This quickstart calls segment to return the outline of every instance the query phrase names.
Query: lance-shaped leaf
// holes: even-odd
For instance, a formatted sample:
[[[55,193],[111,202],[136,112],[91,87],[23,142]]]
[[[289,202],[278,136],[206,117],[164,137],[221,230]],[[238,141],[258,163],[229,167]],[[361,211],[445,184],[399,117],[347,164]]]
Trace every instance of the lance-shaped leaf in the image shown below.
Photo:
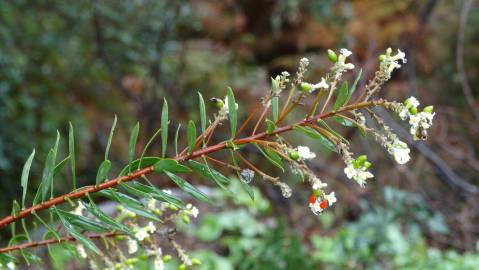
[[[166,153],[168,140],[168,127],[169,123],[168,108],[168,104],[165,98],[164,100],[162,109],[161,120],[161,132],[162,152],[162,157],[164,157]]]
[[[108,225],[112,228],[119,231],[123,232],[127,234],[132,235],[132,231],[126,226],[125,225],[120,223],[114,219],[109,216],[98,208],[90,198],[90,203],[84,203],[85,206],[88,211],[99,220]]]
[[[56,209],[58,213],[59,213],[71,224],[79,228],[83,229],[87,231],[99,232],[100,233],[109,231],[107,227],[86,217],[78,215],[65,211],[58,209]]]
[[[140,159],[135,160],[128,165],[123,168],[119,174],[119,176],[123,176],[134,170],[135,170],[147,167],[152,165],[163,159],[156,157],[143,157],[143,159],[140,158]],[[141,161],[141,168],[139,167],[140,163]]]
[[[70,223],[66,217],[64,217],[62,213],[55,208],[54,207],[55,212],[59,218],[65,228],[69,234],[77,240],[87,248],[92,251],[101,256],[101,252],[95,244],[89,239],[76,230],[74,226]]]
[[[348,98],[347,98],[346,102],[348,102],[350,98],[351,98],[355,91],[357,87],[357,85],[362,75],[362,70],[361,68],[353,84],[349,90],[348,94]]]
[[[157,172],[161,172],[168,171],[174,173],[186,173],[191,172],[191,169],[186,166],[179,164],[176,160],[172,159],[162,159],[160,160],[154,164],[154,171]]]
[[[115,115],[114,119],[109,135],[105,152],[105,160],[108,160],[109,151],[111,146],[111,144],[113,137],[117,122],[117,116]]]
[[[140,126],[139,122],[137,122],[135,126],[133,128],[130,135],[128,151],[128,162],[130,165],[133,161],[135,157],[136,148],[138,137]],[[131,172],[131,167],[129,167],[129,172]]]
[[[73,189],[76,189],[76,164],[75,147],[75,143],[74,130],[73,126],[71,122],[69,122],[69,130],[68,145],[70,160],[72,179],[73,185]]]
[[[56,155],[53,149],[51,149],[48,154],[46,159],[44,168],[43,173],[41,185],[40,184],[39,190],[41,187],[41,199],[43,202],[46,198],[50,187],[53,181],[53,171],[54,173]]]
[[[205,194],[195,187],[180,177],[174,174],[167,171],[165,171],[165,172],[170,179],[178,185],[181,189],[194,198],[200,200],[200,201],[209,202],[209,200],[206,194]]]
[[[226,190],[225,184],[229,184],[229,179],[225,176],[219,172],[209,167],[205,159],[205,163],[203,164],[193,160],[190,160],[189,163],[192,168],[197,172],[207,178],[214,181],[217,185]]]
[[[227,93],[228,101],[227,107],[228,105],[229,118],[231,134],[231,138],[234,138],[236,134],[237,126],[237,112],[236,103],[233,91],[231,87],[228,87]]]
[[[25,163],[22,171],[21,180],[21,185],[23,190],[22,193],[22,209],[25,205],[25,201],[28,184],[29,173],[30,171],[31,165],[35,155],[35,149],[33,149],[33,150],[29,157]]]
[[[275,166],[279,168],[284,172],[284,170],[281,159],[274,151],[270,150],[269,151],[267,147],[265,152],[258,144],[254,143],[253,143],[265,158],[271,163]]]
[[[108,178],[108,174],[110,170],[111,166],[111,161],[107,160],[104,160],[100,165],[100,166],[97,173],[96,180],[96,184],[97,186],[102,183]]]
[[[158,217],[151,213],[145,210],[145,208],[143,204],[139,201],[132,197],[122,193],[118,192],[117,192],[113,189],[109,189],[100,191],[98,194],[106,197],[112,200],[117,202],[132,212],[140,216],[156,221],[161,221]]]
[[[331,141],[321,134],[315,130],[309,127],[305,127],[297,125],[293,125],[293,129],[298,131],[308,136],[309,137],[317,140],[324,146],[328,149],[334,152],[338,152],[335,146]]]
[[[195,147],[196,135],[196,127],[194,121],[190,120],[188,124],[187,131],[188,148],[188,152],[190,155],[193,151]]]
[[[160,133],[161,132],[161,128],[157,130],[149,140],[145,146],[140,157],[140,160],[138,164],[138,168],[136,169],[140,169],[141,168],[143,164],[142,160],[145,155],[146,152],[151,144],[156,138]]]
[[[179,208],[183,208],[184,207],[184,203],[179,199],[155,187],[142,184],[136,181],[134,181],[129,185],[132,187],[143,192],[148,194],[157,200],[169,203]]]
[[[337,122],[344,126],[349,127],[354,127],[358,128],[359,131],[362,136],[365,136],[366,134],[365,129],[360,126],[356,124],[351,121],[344,118],[338,115],[333,116],[333,118],[336,122]]]
[[[198,91],[199,101],[200,121],[201,125],[201,129],[202,133],[204,133],[206,128],[207,119],[206,114],[206,109],[205,102],[201,93],[199,92]]]
[[[54,170],[53,175],[54,177],[58,175],[64,167],[69,160],[70,160],[70,156],[68,156],[61,161],[61,162],[56,165]]]
[[[178,124],[178,126],[176,130],[174,140],[174,144],[175,154],[178,155],[178,143],[179,133],[181,126],[181,124]]]
[[[335,111],[342,107],[345,104],[348,99],[349,93],[348,82],[346,81],[344,81],[340,88],[335,102],[333,106],[333,110]]]

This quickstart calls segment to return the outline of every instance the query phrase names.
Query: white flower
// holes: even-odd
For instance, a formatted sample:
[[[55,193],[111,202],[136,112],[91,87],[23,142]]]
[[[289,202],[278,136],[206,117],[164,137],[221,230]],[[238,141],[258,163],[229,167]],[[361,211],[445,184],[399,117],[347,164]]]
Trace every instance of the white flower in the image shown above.
[[[7,262],[7,267],[9,270],[13,270],[16,269],[16,266],[14,262],[9,262],[8,264]]]
[[[156,206],[157,200],[153,198],[151,198],[148,200],[147,207],[148,209],[152,211],[156,210],[157,208]]]
[[[413,96],[409,97],[406,101],[407,104],[411,104],[409,105],[416,108],[420,105],[420,103],[417,98],[416,98]]]
[[[150,221],[146,227],[143,228],[147,231],[147,232],[151,234],[155,232],[157,229],[153,222]]]
[[[348,56],[352,55],[352,52],[345,48],[344,48],[340,49],[341,56],[342,55],[346,56],[344,57],[350,57]]]
[[[320,82],[313,85],[313,90],[319,89],[323,88],[321,89],[328,89],[329,87],[329,86],[326,81],[324,77],[322,77]]]
[[[309,205],[311,210],[315,215],[319,215],[324,209],[320,207],[320,205],[318,201],[316,199],[315,203],[310,203]]]
[[[396,139],[391,145],[388,150],[394,157],[394,158],[398,164],[403,164],[407,163],[410,159],[409,152],[410,154],[410,150],[407,144],[403,142],[398,139]]]
[[[331,192],[331,193],[325,196],[325,198],[328,202],[328,205],[331,206],[337,201],[337,199],[335,195],[335,192]]]
[[[306,146],[298,146],[296,150],[299,156],[300,160],[312,159],[316,157],[316,155],[315,153],[310,151],[310,149]]]
[[[139,230],[138,228],[134,234],[135,238],[139,240],[137,241],[142,241],[148,238],[149,238],[149,234],[147,230],[144,228],[139,228]]]
[[[172,195],[172,191],[169,189],[163,189],[162,191],[167,194]]]
[[[374,176],[373,174],[369,172],[366,168],[362,167],[358,168],[355,168],[353,164],[349,164],[344,170],[345,173],[348,178],[354,180],[363,188],[368,178],[373,178]]]
[[[85,207],[81,201],[78,201],[78,204],[76,208],[72,211],[70,212],[73,214],[81,216],[83,215],[83,210],[85,210]]]
[[[399,61],[403,62],[401,63],[406,63],[407,61],[405,53],[398,49],[398,53],[395,55],[391,55],[393,49],[389,48],[388,48],[385,55],[381,55],[381,70],[387,73],[388,76],[390,76],[393,70],[402,67],[400,66]]]
[[[133,254],[137,252],[138,250],[138,243],[135,239],[129,238],[128,239],[127,244],[128,248],[128,252],[129,254]]]
[[[154,269],[157,270],[164,270],[164,262],[162,258],[160,257],[162,256],[158,256],[156,257],[155,257],[153,265],[154,265]]]
[[[327,184],[320,181],[322,180],[315,178],[313,181],[312,189],[315,190],[320,190],[325,187],[327,187]]]
[[[432,125],[433,118],[435,114],[434,112],[427,112],[423,111],[412,116],[411,114],[409,117],[409,124],[411,125],[410,132],[413,136],[414,140],[423,140],[428,137],[427,136],[427,129],[429,129]]]
[[[194,206],[191,204],[187,204],[185,209],[186,213],[194,218],[198,218],[197,217],[199,213],[199,210]]]
[[[79,244],[75,246],[77,247],[76,248],[78,253],[80,257],[85,259],[86,257],[87,259],[87,254],[85,249],[83,245]]]

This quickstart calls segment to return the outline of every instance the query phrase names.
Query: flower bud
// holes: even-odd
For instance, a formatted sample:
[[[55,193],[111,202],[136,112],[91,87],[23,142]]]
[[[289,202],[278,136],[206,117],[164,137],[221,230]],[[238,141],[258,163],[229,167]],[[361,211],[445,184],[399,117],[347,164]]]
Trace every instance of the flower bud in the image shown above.
[[[138,258],[129,258],[127,259],[123,262],[127,265],[133,265],[138,262]]]
[[[309,83],[304,82],[300,84],[300,91],[305,92],[309,92],[313,90],[313,85]]]
[[[189,224],[190,223],[190,219],[187,215],[183,215],[182,218],[182,219],[185,224]]]
[[[372,164],[370,163],[372,162],[366,161],[365,161],[363,165],[365,169],[369,169]]]
[[[186,270],[186,265],[185,264],[181,264],[180,266],[179,264],[178,270]]]
[[[169,203],[168,208],[173,211],[177,211],[178,209],[179,208],[171,204],[170,205]]]
[[[386,59],[386,55],[382,54],[380,56],[379,54],[378,60],[382,62],[383,61]]]
[[[367,160],[367,156],[365,155],[360,155],[357,159],[357,160],[360,165],[364,165],[364,164]]]
[[[424,108],[423,111],[423,112],[432,113],[434,108],[432,107],[434,106],[428,106]]]
[[[411,107],[410,106],[409,111],[412,115],[416,115],[418,111],[417,108],[418,107]]]
[[[199,259],[195,258],[194,257],[191,261],[192,265],[201,265],[201,261]]]
[[[296,151],[291,151],[289,154],[290,158],[296,161],[297,160],[299,159],[299,153]]]
[[[162,259],[165,263],[168,262],[172,259],[172,256],[170,255],[166,255],[165,256],[164,255]]]
[[[223,100],[215,97],[211,98],[210,101],[214,103],[215,106],[219,109],[223,108],[224,104]]]
[[[329,61],[331,61],[333,63],[337,62],[337,56],[335,52],[333,50],[329,49],[328,49],[327,53]]]

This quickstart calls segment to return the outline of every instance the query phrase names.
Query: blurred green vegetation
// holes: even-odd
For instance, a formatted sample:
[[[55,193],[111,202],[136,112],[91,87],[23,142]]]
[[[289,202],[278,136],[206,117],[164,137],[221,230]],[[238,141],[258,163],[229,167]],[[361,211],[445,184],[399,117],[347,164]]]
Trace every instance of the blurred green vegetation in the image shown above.
[[[356,152],[366,153],[374,159],[376,180],[365,190],[360,190],[342,178],[341,165],[326,156],[312,166],[343,198],[333,209],[316,220],[305,205],[308,194],[299,191],[290,202],[282,200],[277,190],[256,182],[263,195],[251,206],[247,195],[235,195],[236,204],[230,205],[223,200],[224,209],[206,214],[193,236],[205,245],[196,254],[204,260],[204,269],[294,269],[302,268],[351,269],[397,268],[414,269],[471,269],[477,264],[477,248],[479,213],[477,196],[471,196],[453,184],[459,180],[478,185],[477,136],[478,130],[461,89],[456,64],[456,53],[459,15],[465,1],[414,1],[410,0],[332,1],[285,0],[275,1],[175,1],[159,0],[110,1],[4,0],[0,4],[0,182],[4,196],[0,198],[0,213],[10,213],[12,199],[20,197],[20,176],[22,165],[34,146],[37,150],[30,185],[37,186],[41,177],[42,160],[53,143],[58,128],[65,139],[69,120],[76,126],[79,185],[93,184],[98,164],[102,158],[111,122],[116,113],[119,117],[118,136],[113,143],[111,156],[117,173],[126,159],[128,132],[137,120],[141,121],[140,148],[159,125],[161,102],[165,96],[170,103],[172,126],[189,118],[197,119],[196,91],[201,91],[206,98],[225,95],[225,86],[232,85],[245,112],[252,111],[261,94],[268,89],[269,77],[283,70],[293,71],[300,57],[308,56],[312,63],[308,78],[313,81],[327,69],[325,49],[347,47],[354,52],[354,64],[363,67],[366,79],[375,71],[377,53],[390,46],[405,49],[409,61],[384,90],[383,95],[392,99],[415,95],[428,104],[434,104],[438,112],[434,135],[427,144],[414,145],[414,157],[407,168],[395,168],[378,148],[349,130],[345,135],[356,144]],[[471,86],[478,84],[479,32],[474,28],[479,22],[479,8],[476,2],[470,11],[465,32],[465,65]],[[56,178],[55,193],[60,194],[69,191],[68,174]],[[252,151],[247,157],[262,166],[261,157]],[[294,222],[318,226],[307,230]],[[65,154],[66,140],[62,139],[61,149]],[[212,246],[216,252],[202,250]],[[154,144],[151,152],[159,151]]]

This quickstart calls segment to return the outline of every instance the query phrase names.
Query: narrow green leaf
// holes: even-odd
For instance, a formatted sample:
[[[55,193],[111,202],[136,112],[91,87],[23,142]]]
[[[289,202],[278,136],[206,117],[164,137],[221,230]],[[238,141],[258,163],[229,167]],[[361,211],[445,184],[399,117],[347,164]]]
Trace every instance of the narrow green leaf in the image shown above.
[[[333,116],[333,118],[336,122],[337,122],[344,126],[349,127],[354,127],[358,128],[359,131],[362,136],[365,136],[366,134],[365,130],[360,126],[357,125],[351,121],[348,120],[338,115]]]
[[[165,98],[164,100],[162,109],[161,120],[161,132],[162,152],[162,157],[164,157],[166,153],[168,140],[168,127],[169,123],[168,108],[168,104]]]
[[[21,209],[20,205],[19,204],[16,200],[13,200],[11,215],[13,216],[17,216]],[[11,226],[11,232],[12,236],[15,236],[16,234],[16,224],[17,223],[13,222],[9,225]]]
[[[204,159],[204,164],[200,163],[196,161],[192,160],[189,161],[190,166],[197,172],[207,178],[214,181],[217,185],[226,190],[227,190],[226,186],[224,185],[229,183],[229,179],[225,176],[219,172],[213,169],[207,164],[206,159]]]
[[[280,157],[279,159],[275,156],[270,155],[270,153],[269,152],[265,152],[258,144],[254,143],[253,143],[267,160],[275,166],[279,168],[284,172],[284,167],[283,169],[282,163]]]
[[[206,115],[206,108],[204,100],[202,95],[199,91],[198,93],[199,99],[200,121],[201,125],[201,132],[204,133],[206,129],[207,118]]]
[[[58,209],[57,208],[57,212],[58,212],[71,224],[79,228],[83,229],[87,231],[98,232],[100,233],[109,231],[107,227],[102,224],[80,215],[73,214],[69,212]]]
[[[348,97],[346,101],[346,103],[348,102],[354,93],[356,89],[358,83],[362,75],[362,70],[361,68],[353,84],[349,90]]]
[[[61,161],[61,162],[56,165],[54,170],[53,175],[54,177],[60,173],[61,171],[69,160],[70,160],[70,156],[68,156]]]
[[[179,123],[175,133],[174,143],[175,155],[178,155],[178,144],[179,132],[181,127],[181,123],[180,125]]]
[[[170,179],[178,185],[181,189],[194,198],[204,202],[209,202],[207,195],[206,195],[198,189],[180,177],[174,174],[167,171],[165,171],[165,172]]]
[[[15,256],[11,255],[8,253],[0,253],[0,263],[4,265],[7,265],[7,263],[12,262],[18,262],[18,260]]]
[[[275,123],[278,119],[279,113],[279,97],[277,96],[273,96],[271,100],[272,112],[273,120]]]
[[[22,171],[21,180],[21,185],[23,190],[22,193],[22,208],[24,208],[25,204],[26,193],[27,191],[29,174],[32,162],[34,158],[35,154],[35,149],[33,149],[33,150],[29,157],[25,163]]]
[[[134,198],[125,194],[118,192],[111,188],[109,189],[100,191],[98,194],[105,197],[109,198],[109,199],[117,202],[129,210],[141,216],[151,220],[160,221],[158,217],[151,213],[143,209],[146,209],[142,203]]]
[[[269,134],[273,133],[276,128],[275,122],[272,121],[268,119],[266,119],[267,130],[267,134]]]
[[[97,207],[94,203],[90,197],[90,203],[84,203],[85,206],[88,211],[99,220],[108,225],[112,228],[119,231],[123,232],[127,234],[132,235],[132,231],[126,226],[125,225],[120,223],[106,214]]]
[[[188,124],[187,131],[188,148],[188,152],[190,155],[193,151],[195,147],[196,135],[196,127],[194,121],[190,120]]]
[[[237,126],[237,112],[236,103],[233,91],[231,87],[228,87],[227,94],[228,100],[228,104],[229,118],[231,134],[231,138],[234,138],[236,134]]]
[[[340,88],[335,102],[333,106],[333,110],[335,111],[342,107],[346,102],[348,98],[349,92],[348,86],[348,82],[346,81],[344,81]]]
[[[105,152],[105,160],[108,160],[109,151],[111,146],[111,143],[113,138],[114,132],[117,122],[117,116],[115,115],[114,119],[109,135]]]
[[[319,123],[327,129],[332,135],[341,140],[347,143],[349,143],[349,141],[345,138],[343,136],[328,125],[327,122],[321,119],[319,119],[318,122]]]
[[[190,169],[186,166],[179,164],[176,160],[172,159],[162,159],[154,164],[154,170],[155,172],[159,172],[168,171],[174,173],[184,173],[191,172],[191,169]]]
[[[157,216],[150,212],[151,211],[146,210],[147,208],[140,203],[141,206],[138,206],[136,203],[132,204],[132,198],[124,194],[120,193],[114,193],[114,200],[118,201],[119,203],[123,205],[129,210],[141,216],[151,220],[160,221],[160,220]],[[142,198],[151,198],[152,196],[147,193],[144,192],[132,187],[126,183],[122,183],[119,185],[129,193]],[[122,196],[117,196],[117,194],[122,194]],[[127,197],[129,198],[126,202],[125,199]]]
[[[133,128],[130,135],[128,153],[128,163],[131,164],[135,158],[136,148],[138,137],[140,127],[140,123],[138,121],[135,126]],[[131,171],[131,166],[130,168],[130,173]]]
[[[140,159],[135,160],[128,165],[123,168],[119,174],[119,176],[123,176],[134,170],[136,170],[150,166],[163,159],[159,158],[160,157],[143,157],[143,159],[140,158]],[[141,167],[139,166],[140,164],[141,161]]]
[[[68,144],[70,160],[71,170],[72,175],[73,189],[76,189],[77,186],[76,181],[76,164],[75,147],[75,143],[74,130],[73,126],[71,122],[69,122],[69,135]]]
[[[306,127],[295,125],[294,124],[293,129],[298,131],[308,136],[309,137],[317,140],[324,146],[328,149],[334,152],[338,152],[335,146],[331,141],[315,130],[309,127]]]
[[[97,173],[96,180],[96,184],[97,186],[102,183],[108,178],[108,174],[110,170],[111,166],[111,161],[107,160],[104,160],[100,165],[100,166]]]
[[[146,152],[153,141],[154,141],[161,131],[161,128],[157,130],[149,140],[145,146],[145,147],[142,152],[141,156],[139,160],[138,167],[137,169],[140,169],[142,165],[142,160]]]
[[[129,185],[136,189],[146,193],[150,195],[154,198],[160,201],[169,203],[179,208],[183,208],[184,204],[181,199],[175,197],[153,186],[150,186],[142,184],[136,181],[134,181]]]
[[[82,244],[87,248],[92,251],[101,256],[101,252],[96,246],[93,242],[76,230],[74,226],[55,208],[54,210],[65,228],[68,232],[68,233]]]
[[[53,149],[51,149],[48,154],[46,159],[44,168],[43,173],[41,187],[42,188],[41,193],[41,198],[43,202],[46,198],[50,187],[53,181],[53,174],[55,166],[55,161],[56,155]]]

